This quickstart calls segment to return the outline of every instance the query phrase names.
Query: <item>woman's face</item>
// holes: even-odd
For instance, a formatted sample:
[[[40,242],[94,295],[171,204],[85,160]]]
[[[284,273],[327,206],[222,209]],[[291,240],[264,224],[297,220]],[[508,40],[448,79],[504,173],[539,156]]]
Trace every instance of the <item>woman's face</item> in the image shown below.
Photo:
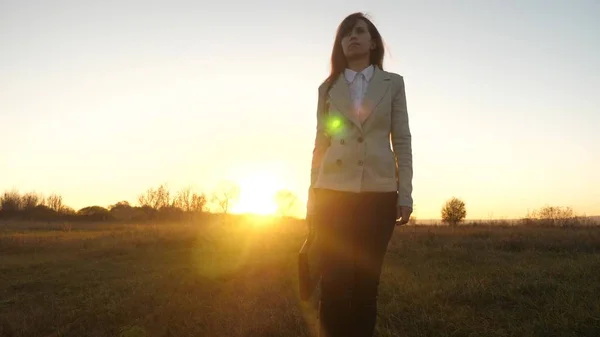
[[[347,59],[352,59],[361,58],[369,54],[371,50],[375,48],[375,44],[369,32],[367,24],[364,20],[358,20],[354,27],[343,37],[341,42],[343,51]]]

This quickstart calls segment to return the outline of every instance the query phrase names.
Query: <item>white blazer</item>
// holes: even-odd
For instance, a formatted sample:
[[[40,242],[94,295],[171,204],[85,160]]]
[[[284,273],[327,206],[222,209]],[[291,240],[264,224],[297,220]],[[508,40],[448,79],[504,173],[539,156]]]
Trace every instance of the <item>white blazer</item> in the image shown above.
[[[328,189],[351,192],[398,192],[397,206],[413,207],[412,190],[413,175],[411,137],[407,108],[404,81],[402,76],[376,67],[363,101],[363,110],[369,115],[364,122],[360,123],[354,111],[350,96],[349,86],[341,74],[327,93],[327,84],[323,83],[319,88],[316,135],[312,159],[311,180],[311,188]],[[311,208],[311,201],[309,196],[309,213]]]

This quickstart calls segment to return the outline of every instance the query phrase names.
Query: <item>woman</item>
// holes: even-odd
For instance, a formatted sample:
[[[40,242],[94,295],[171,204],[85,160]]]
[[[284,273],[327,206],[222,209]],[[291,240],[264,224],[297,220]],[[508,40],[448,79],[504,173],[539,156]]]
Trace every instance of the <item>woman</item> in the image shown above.
[[[412,151],[403,77],[383,70],[384,48],[381,35],[371,21],[361,13],[354,13],[345,18],[338,27],[331,57],[331,74],[319,88],[316,137],[312,160],[311,183],[308,210],[323,243],[321,282],[321,294],[319,305],[320,336],[327,337],[348,336],[363,337],[372,336],[376,322],[378,289],[383,260],[395,225],[407,224],[412,211]]]

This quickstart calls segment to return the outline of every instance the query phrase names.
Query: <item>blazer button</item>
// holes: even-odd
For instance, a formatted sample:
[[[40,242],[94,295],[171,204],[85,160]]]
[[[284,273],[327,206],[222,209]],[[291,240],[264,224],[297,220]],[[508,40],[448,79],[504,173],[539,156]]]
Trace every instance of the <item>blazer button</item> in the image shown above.
[[[343,139],[341,139],[340,142],[341,145],[344,145],[345,144],[345,140]]]
[[[342,165],[342,160],[341,159],[337,159],[336,162],[337,165],[340,166]]]
[[[358,163],[359,166],[363,166],[364,162],[361,160],[359,160]]]
[[[360,143],[362,143],[364,141],[363,137],[358,137],[357,141]]]

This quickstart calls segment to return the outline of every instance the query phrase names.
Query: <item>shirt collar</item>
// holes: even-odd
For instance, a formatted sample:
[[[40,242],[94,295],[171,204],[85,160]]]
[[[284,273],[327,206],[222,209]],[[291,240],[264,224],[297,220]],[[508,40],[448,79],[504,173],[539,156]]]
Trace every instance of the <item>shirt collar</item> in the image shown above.
[[[356,77],[356,75],[359,73],[350,69],[345,69],[344,74],[346,80],[350,83],[352,83]],[[367,81],[370,81],[373,75],[374,71],[374,67],[375,66],[371,65],[361,71],[360,73],[362,73],[365,77]]]

